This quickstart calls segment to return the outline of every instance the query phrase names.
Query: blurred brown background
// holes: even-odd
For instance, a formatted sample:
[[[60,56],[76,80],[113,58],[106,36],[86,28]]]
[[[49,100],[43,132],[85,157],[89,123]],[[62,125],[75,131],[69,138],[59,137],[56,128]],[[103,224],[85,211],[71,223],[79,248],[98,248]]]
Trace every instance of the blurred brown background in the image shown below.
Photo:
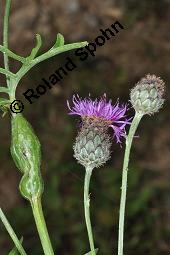
[[[128,0],[124,1],[108,0],[103,1],[75,0],[31,0],[25,1],[13,0],[10,21],[10,48],[21,55],[27,56],[35,44],[35,34],[40,33],[44,39],[41,53],[51,47],[58,32],[62,33],[65,37],[66,42],[73,42],[85,40],[92,41],[100,34],[99,29],[106,29],[118,19],[126,28],[96,51],[96,57],[89,57],[87,61],[79,62],[79,67],[68,75],[62,82],[56,85],[32,105],[25,103],[24,115],[32,124],[42,144],[43,157],[42,162],[42,169],[45,185],[43,204],[48,226],[56,254],[68,255],[78,255],[86,253],[89,249],[84,219],[83,204],[83,187],[84,169],[74,161],[72,147],[77,131],[79,119],[67,116],[66,100],[71,98],[74,93],[78,93],[82,96],[86,96],[90,93],[95,97],[102,95],[105,91],[114,102],[119,98],[121,102],[127,102],[129,98],[129,89],[142,77],[148,73],[163,77],[167,86],[165,107],[158,113],[151,117],[147,116],[143,118],[137,133],[140,137],[135,139],[131,156],[129,176],[125,233],[125,255],[132,255],[166,255],[170,254],[170,132],[169,128],[170,120],[170,93],[170,0],[154,1],[146,1]],[[113,148],[112,159],[103,167],[94,171],[91,184],[91,211],[96,247],[100,247],[99,254],[107,255],[116,254],[117,250],[118,215],[120,195],[121,177],[121,171],[124,147],[114,144]],[[10,156],[10,116],[5,116],[0,122],[0,205],[6,213],[12,225],[20,237],[24,235],[24,244],[27,251],[33,255],[41,255],[42,251],[29,205],[20,195],[17,187],[20,179],[20,174],[17,170]],[[55,57],[40,64],[29,72],[20,83],[18,90],[18,99],[26,89],[38,86],[41,82],[42,77],[46,78],[64,63],[67,56],[74,58],[74,54],[70,52]],[[13,245],[1,222],[0,225],[0,255],[8,254]],[[2,25],[5,0],[0,0],[0,34],[2,43]],[[15,71],[19,68],[18,63],[11,61],[11,70]],[[1,75],[1,85],[4,81]],[[1,55],[0,60],[3,66]]]

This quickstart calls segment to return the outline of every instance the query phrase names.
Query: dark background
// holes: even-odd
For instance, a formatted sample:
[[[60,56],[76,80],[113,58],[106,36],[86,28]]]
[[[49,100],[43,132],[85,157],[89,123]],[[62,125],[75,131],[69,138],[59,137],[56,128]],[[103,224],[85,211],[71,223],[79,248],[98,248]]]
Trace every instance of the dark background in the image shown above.
[[[65,100],[70,99],[74,93],[78,93],[83,97],[90,93],[94,98],[106,93],[114,102],[119,98],[120,102],[127,102],[129,98],[129,91],[139,79],[148,73],[155,74],[162,77],[166,83],[166,102],[163,109],[152,117],[147,116],[143,118],[137,133],[140,137],[135,139],[131,155],[128,188],[125,233],[125,255],[132,255],[165,255],[170,254],[170,171],[170,134],[169,130],[170,116],[170,96],[169,92],[170,74],[170,0],[155,1],[146,1],[129,0],[123,1],[79,0],[46,0],[28,1],[14,0],[12,4],[10,23],[10,48],[21,55],[27,56],[35,44],[35,34],[40,33],[43,38],[43,45],[41,53],[50,48],[54,42],[57,32],[62,33],[65,37],[66,42],[73,42],[85,40],[92,41],[98,36],[100,28],[106,29],[118,19],[126,28],[97,50],[96,57],[89,57],[87,61],[78,63],[79,67],[72,72],[51,90],[30,106],[25,100],[24,115],[32,124],[42,144],[42,172],[45,185],[43,204],[45,216],[56,254],[68,255],[80,255],[89,251],[89,247],[84,220],[83,203],[83,190],[84,168],[75,161],[72,148],[77,132],[79,118],[72,117],[67,115],[68,111]],[[103,167],[94,171],[91,184],[91,211],[93,228],[96,246],[100,248],[99,254],[107,255],[116,254],[117,250],[118,220],[118,215],[120,196],[121,172],[124,148],[114,143],[112,157],[110,161]],[[0,204],[19,236],[24,236],[24,245],[27,251],[33,255],[43,254],[29,205],[20,195],[18,189],[20,174],[16,168],[10,156],[10,118],[7,114],[0,122]],[[60,55],[41,63],[30,71],[21,81],[17,90],[18,98],[23,98],[22,94],[26,89],[39,86],[42,77],[46,78],[64,63],[67,55],[74,59],[73,52]],[[0,255],[8,254],[13,245],[3,225],[0,223]],[[1,42],[2,42],[2,24],[4,5],[5,0],[0,0]],[[10,69],[16,72],[19,66],[16,62],[11,62]],[[1,85],[5,84],[2,76],[1,76]],[[3,65],[1,56],[1,67]]]

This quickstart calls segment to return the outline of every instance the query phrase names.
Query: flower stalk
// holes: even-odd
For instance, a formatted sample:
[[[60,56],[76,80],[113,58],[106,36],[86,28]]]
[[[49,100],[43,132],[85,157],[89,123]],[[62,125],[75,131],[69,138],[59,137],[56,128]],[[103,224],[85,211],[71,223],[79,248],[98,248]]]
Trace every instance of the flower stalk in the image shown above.
[[[9,21],[9,16],[11,4],[11,0],[6,0],[5,10],[4,21],[3,36],[3,46],[6,48],[8,48],[8,37]],[[4,51],[4,66],[6,71],[8,72],[9,70],[8,56]],[[10,82],[10,78],[8,75],[6,78],[8,87],[9,87]]]
[[[125,150],[123,167],[122,178],[121,196],[119,216],[119,226],[118,249],[118,255],[123,255],[123,250],[124,228],[125,208],[126,202],[127,182],[128,170],[129,160],[132,143],[136,130],[143,115],[149,115],[153,114],[157,112],[162,108],[164,101],[165,101],[163,97],[165,89],[164,83],[162,79],[153,75],[148,74],[137,83],[135,87],[131,91],[130,96],[130,100],[132,105],[135,110],[135,115],[130,127],[129,133],[126,139],[126,146]]]
[[[138,113],[136,111],[134,118],[130,127],[129,133],[126,139],[126,146],[125,150],[123,168],[122,177],[121,196],[120,206],[119,217],[119,228],[118,247],[118,255],[123,255],[123,247],[124,233],[124,229],[125,211],[126,200],[127,186],[128,169],[130,153],[133,139],[134,136],[140,121],[143,115],[144,114]]]
[[[86,167],[85,179],[84,184],[84,205],[85,219],[88,235],[89,242],[91,251],[91,255],[95,255],[96,254],[94,244],[92,229],[90,217],[90,197],[89,190],[90,180],[93,168],[89,167]]]
[[[44,252],[45,255],[54,255],[54,253],[50,239],[47,228],[46,223],[44,217],[41,201],[41,199],[39,198],[34,198],[31,202],[32,209],[33,213],[37,228],[41,242]]]
[[[89,97],[83,99],[78,96],[80,95],[74,95],[72,101],[74,106],[70,106],[69,102],[67,102],[69,110],[69,115],[79,115],[82,121],[79,132],[76,138],[76,141],[73,147],[74,151],[74,156],[80,164],[84,166],[86,170],[85,176],[84,187],[84,204],[85,218],[91,252],[87,254],[95,255],[97,251],[94,246],[93,236],[91,223],[90,216],[90,206],[89,187],[91,175],[94,168],[98,168],[104,164],[110,159],[112,139],[114,137],[119,144],[122,137],[125,137],[126,133],[125,128],[127,124],[130,124],[129,120],[126,116],[127,109],[127,105],[121,105],[117,102],[114,106],[111,100],[107,100],[105,93],[100,99],[93,100]],[[108,129],[112,127],[113,133],[113,137],[109,136]]]
[[[27,255],[27,254],[22,245],[20,241],[15,233],[8,220],[3,212],[1,208],[0,209],[0,218],[4,225],[6,229],[14,243],[18,251],[21,255]]]

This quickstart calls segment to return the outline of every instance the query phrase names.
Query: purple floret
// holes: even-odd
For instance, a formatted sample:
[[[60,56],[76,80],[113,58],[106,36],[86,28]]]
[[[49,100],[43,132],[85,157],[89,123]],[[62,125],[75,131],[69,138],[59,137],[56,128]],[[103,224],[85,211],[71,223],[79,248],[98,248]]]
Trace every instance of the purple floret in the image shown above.
[[[112,100],[107,101],[106,96],[105,94],[99,99],[92,100],[90,97],[83,99],[78,96],[80,95],[73,95],[72,101],[74,106],[70,107],[68,100],[67,103],[68,107],[70,111],[69,114],[72,115],[78,115],[82,117],[92,117],[101,119],[109,122],[108,126],[112,128],[114,132],[114,136],[116,137],[116,141],[120,143],[120,138],[125,136],[126,134],[125,128],[127,124],[130,124],[130,119],[126,118],[126,113],[128,109],[127,104],[121,105],[120,105],[118,101],[115,105],[112,105]]]

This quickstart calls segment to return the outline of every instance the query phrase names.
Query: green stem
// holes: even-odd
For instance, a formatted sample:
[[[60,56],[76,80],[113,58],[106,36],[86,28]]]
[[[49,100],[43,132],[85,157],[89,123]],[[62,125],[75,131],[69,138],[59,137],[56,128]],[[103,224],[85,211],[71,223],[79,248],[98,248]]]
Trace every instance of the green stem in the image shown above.
[[[47,228],[44,217],[41,203],[41,199],[40,198],[36,198],[34,199],[33,199],[31,204],[33,213],[37,228],[41,242],[44,252],[45,255],[54,255],[54,253],[51,242],[49,236]]]
[[[123,168],[122,177],[121,196],[120,206],[119,217],[119,229],[118,248],[118,255],[123,255],[123,247],[124,231],[124,227],[125,209],[126,201],[127,185],[127,181],[128,169],[130,152],[133,139],[134,136],[137,128],[141,119],[143,115],[138,113],[136,113],[133,120],[130,128],[129,133],[126,139],[126,146],[125,150]]]
[[[88,235],[90,246],[91,251],[91,255],[95,255],[96,254],[94,244],[92,230],[91,222],[90,217],[90,205],[89,188],[90,180],[92,172],[93,169],[89,167],[87,167],[86,170],[84,185],[84,204],[85,218],[86,224]]]
[[[9,15],[11,3],[11,0],[6,0],[5,12],[4,19],[3,37],[3,44],[5,48],[8,48],[8,35],[9,19]],[[8,55],[4,52],[4,66],[7,71],[9,71]],[[6,81],[7,79],[7,84],[9,87],[10,81],[10,77],[7,76]]]
[[[12,58],[23,63],[25,62],[25,58],[18,55],[10,50],[4,46],[0,45],[0,50],[4,55]]]
[[[0,209],[0,218],[2,221],[6,229],[14,243],[16,247],[21,255],[27,255],[23,247],[22,246],[20,241],[12,228],[6,217],[3,212],[1,208]]]
[[[5,74],[8,79],[11,78],[9,77],[15,78],[15,74],[6,69],[0,68],[0,73],[4,74],[4,76]]]
[[[41,62],[45,60],[61,53],[69,51],[75,49],[84,47],[89,44],[87,43],[89,42],[85,41],[83,42],[73,43],[64,45],[57,48],[52,48],[48,51],[32,60],[32,64],[34,65]]]

